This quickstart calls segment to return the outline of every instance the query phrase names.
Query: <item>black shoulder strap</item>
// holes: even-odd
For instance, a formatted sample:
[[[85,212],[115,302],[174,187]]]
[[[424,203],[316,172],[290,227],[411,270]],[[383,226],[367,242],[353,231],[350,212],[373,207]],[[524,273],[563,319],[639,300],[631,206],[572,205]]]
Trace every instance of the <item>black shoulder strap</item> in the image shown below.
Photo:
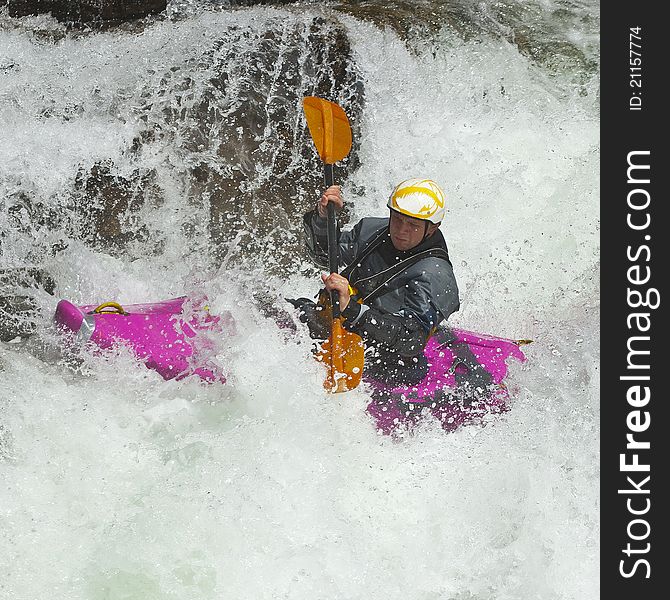
[[[372,301],[376,298],[386,293],[388,284],[396,277],[412,265],[425,258],[433,257],[445,260],[451,265],[448,252],[442,248],[432,248],[416,254],[398,263],[379,273],[367,278],[355,281],[357,285],[362,281],[369,281],[374,287],[373,291],[362,298],[363,302],[368,303]]]

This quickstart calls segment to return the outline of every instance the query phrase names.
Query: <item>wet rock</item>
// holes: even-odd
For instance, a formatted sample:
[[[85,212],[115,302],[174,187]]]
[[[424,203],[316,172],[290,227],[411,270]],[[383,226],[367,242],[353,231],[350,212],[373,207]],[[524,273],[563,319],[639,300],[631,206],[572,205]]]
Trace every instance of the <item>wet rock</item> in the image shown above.
[[[164,75],[149,78],[146,90],[133,99],[144,128],[126,150],[126,157],[140,166],[133,172],[120,174],[111,160],[80,168],[74,179],[73,189],[59,192],[59,198],[40,199],[20,180],[6,205],[10,226],[26,238],[36,239],[35,252],[56,252],[68,242],[58,242],[48,251],[42,243],[62,233],[64,239],[79,239],[97,250],[134,257],[148,253],[160,254],[166,241],[160,223],[152,222],[152,209],[163,205],[165,193],[161,185],[183,184],[183,205],[195,207],[193,222],[183,222],[184,231],[212,257],[213,264],[250,257],[271,265],[286,265],[302,252],[301,215],[314,204],[323,187],[323,167],[314,149],[302,111],[303,96],[316,95],[338,102],[349,115],[354,133],[354,147],[348,157],[336,166],[336,181],[341,184],[356,166],[364,92],[344,26],[334,18],[288,19],[280,17],[267,19],[265,27],[232,25],[221,32],[221,39],[212,43],[210,50],[182,65],[167,65]],[[143,167],[144,156],[165,153],[170,161],[171,181],[161,180],[152,167]],[[210,214],[205,228],[208,239],[203,241],[201,213]],[[60,115],[43,114],[43,118],[65,118]]]
[[[8,225],[17,231],[27,234],[33,234],[36,229],[45,228],[52,228],[56,226],[58,220],[56,214],[43,202],[35,198],[29,190],[16,189],[3,200],[2,207],[6,212]],[[2,238],[0,235],[0,256],[2,253]]]
[[[91,24],[98,22],[111,23],[118,23],[138,19],[164,11],[168,0],[25,0],[8,0],[9,15],[15,17],[19,17],[49,13],[59,21],[68,23]]]
[[[596,41],[589,47],[583,47],[573,39],[573,31],[590,31],[594,40],[598,40],[599,22],[582,11],[568,10],[552,4],[536,3],[524,3],[517,0],[503,0],[476,2],[469,0],[340,0],[332,6],[337,10],[361,20],[371,22],[381,28],[391,28],[412,50],[421,51],[430,48],[436,36],[445,28],[464,40],[480,39],[484,36],[494,39],[504,39],[517,46],[520,52],[534,62],[557,72],[583,71],[588,75],[596,72],[598,68],[598,46]]]
[[[159,239],[153,246],[144,244],[149,239],[150,231],[147,223],[143,223],[139,218],[138,211],[148,203],[158,207],[162,202],[162,194],[155,182],[155,173],[135,171],[128,178],[114,173],[112,162],[95,164],[88,172],[81,171],[77,174],[70,216],[68,222],[72,235],[84,241],[91,247],[111,253],[122,252],[131,257],[135,257],[129,245],[137,242],[143,244],[143,253],[150,247],[153,254],[162,251],[162,244]]]
[[[193,165],[187,176],[186,202],[209,212],[209,250],[215,262],[232,261],[234,265],[247,257],[272,265],[286,265],[302,252],[301,215],[315,202],[323,187],[323,167],[314,149],[302,112],[303,96],[316,95],[338,102],[349,116],[354,132],[354,147],[349,157],[336,167],[336,180],[341,183],[358,164],[359,125],[364,101],[363,85],[355,67],[345,29],[337,21],[318,17],[307,23],[291,24],[279,19],[272,21],[266,31],[234,27],[226,32],[226,38],[184,73],[170,72],[164,77],[174,99],[162,112],[163,123],[148,129],[136,142],[136,147],[157,142],[164,146],[178,140],[184,163]],[[192,73],[204,71],[211,74],[206,87],[199,85]]]
[[[0,295],[0,341],[7,342],[17,338],[24,339],[30,336],[36,331],[39,314],[37,302],[31,296],[8,296]]]
[[[460,2],[447,3],[410,0],[341,0],[333,6],[338,10],[361,20],[371,22],[381,28],[389,28],[395,31],[403,40],[408,41],[415,39],[425,39],[439,31],[443,26],[451,21],[450,17],[451,13],[457,11]],[[459,19],[453,18],[453,24],[459,23]]]
[[[53,295],[55,290],[55,282],[51,275],[45,270],[37,267],[22,267],[20,268],[4,268],[0,269],[0,293],[10,288],[15,288],[39,290],[43,290],[50,295]]]
[[[151,170],[137,170],[126,176],[115,174],[112,161],[95,164],[87,170],[80,168],[74,179],[73,189],[63,191],[58,198],[40,199],[30,187],[17,185],[15,190],[5,198],[0,200],[0,214],[4,212],[7,227],[0,232],[0,257],[5,251],[5,247],[9,247],[21,240],[27,249],[24,259],[26,264],[39,263],[46,254],[54,256],[68,246],[70,239],[78,239],[95,249],[114,254],[122,253],[130,258],[135,258],[137,254],[156,253],[161,252],[163,240],[157,238],[154,244],[146,244],[151,234],[150,224],[143,221],[139,212],[145,206],[153,207],[160,206],[163,201],[162,192],[155,182],[155,173]]]
[[[20,181],[20,177],[16,177],[15,185],[9,185],[6,189],[4,198],[0,198],[0,215],[3,219],[5,227],[0,230],[0,257],[4,256],[11,247],[11,254],[22,253],[25,260],[24,264],[39,264],[43,259],[45,255],[54,255],[67,245],[63,238],[56,233],[62,228],[64,219],[63,210],[37,198],[31,186]],[[23,248],[17,250],[17,236],[23,239]]]
[[[0,269],[0,341],[7,342],[18,338],[25,339],[34,333],[41,314],[36,296],[41,292],[53,295],[55,288],[55,282],[49,273],[42,269],[35,267],[28,268],[6,268]]]
[[[297,0],[223,0],[222,6],[239,7],[250,7],[256,5],[278,5],[276,6],[295,4]]]
[[[364,101],[363,81],[357,70],[345,27],[334,17],[320,16],[310,19],[265,18],[266,26],[231,24],[209,50],[183,65],[167,65],[164,76],[148,78],[146,90],[136,97],[138,117],[145,127],[125,152],[130,161],[137,157],[138,170],[120,175],[110,161],[80,168],[69,196],[65,191],[58,200],[33,198],[29,189],[12,198],[16,229],[28,235],[43,229],[81,240],[98,250],[135,256],[140,252],[160,253],[164,242],[151,220],[151,208],[163,202],[165,181],[141,163],[145,156],[168,149],[170,163],[174,162],[173,181],[183,182],[183,203],[209,215],[207,244],[203,244],[201,223],[184,223],[184,230],[198,236],[197,245],[205,245],[215,263],[252,257],[272,265],[286,265],[303,251],[301,215],[315,203],[323,187],[323,167],[316,153],[303,116],[302,98],[313,94],[339,103],[348,114],[353,130],[354,146],[349,156],[336,166],[336,181],[341,184],[358,165],[359,130]],[[45,113],[44,118],[62,118]]]

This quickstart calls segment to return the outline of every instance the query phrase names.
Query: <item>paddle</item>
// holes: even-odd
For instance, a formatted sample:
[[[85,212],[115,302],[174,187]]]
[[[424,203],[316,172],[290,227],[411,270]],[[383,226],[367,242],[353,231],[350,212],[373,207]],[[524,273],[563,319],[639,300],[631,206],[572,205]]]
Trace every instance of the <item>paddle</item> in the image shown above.
[[[337,292],[330,292],[332,310],[331,335],[322,345],[322,350],[316,357],[328,366],[328,375],[323,387],[332,392],[342,392],[351,390],[359,385],[363,373],[364,359],[364,347],[361,337],[347,330],[342,326],[343,319],[340,314],[339,298]],[[333,164],[347,156],[351,148],[352,142],[351,129],[346,114],[339,105],[318,97],[304,97],[303,106],[310,134],[320,157],[324,164],[324,176],[326,188],[334,185]],[[327,206],[327,230],[329,269],[331,273],[339,273],[339,262],[335,208],[330,201]]]

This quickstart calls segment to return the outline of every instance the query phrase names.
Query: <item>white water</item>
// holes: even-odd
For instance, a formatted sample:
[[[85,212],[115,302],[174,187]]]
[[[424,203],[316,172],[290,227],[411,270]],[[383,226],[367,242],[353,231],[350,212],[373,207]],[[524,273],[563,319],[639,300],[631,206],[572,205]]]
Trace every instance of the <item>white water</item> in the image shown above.
[[[247,290],[258,286],[264,272],[212,271],[180,225],[189,220],[202,228],[205,216],[184,208],[179,147],[155,144],[138,161],[156,168],[168,202],[144,215],[155,235],[169,238],[167,250],[157,258],[122,259],[91,250],[73,239],[62,253],[31,259],[55,275],[58,296],[86,303],[113,297],[122,302],[143,302],[201,290],[209,295],[213,312],[228,310],[236,317],[237,334],[219,342],[220,358],[231,384],[206,386],[192,380],[166,382],[127,356],[89,357],[77,370],[60,363],[47,332],[36,343],[0,345],[0,599],[327,599],[352,598],[481,600],[598,598],[598,140],[596,89],[580,96],[565,80],[542,71],[504,41],[463,42],[446,36],[438,54],[414,55],[392,34],[346,18],[366,94],[360,169],[344,187],[357,216],[379,214],[392,183],[413,175],[435,177],[447,190],[449,215],[443,227],[461,289],[462,309],[451,322],[466,329],[537,340],[527,348],[528,363],[512,365],[509,381],[514,399],[512,411],[486,425],[446,435],[432,422],[401,443],[376,434],[366,411],[364,389],[334,398],[321,390],[322,371],[311,359],[306,335],[288,336],[247,302]],[[16,27],[0,31],[0,65],[18,65],[0,72],[0,125],[8,143],[0,144],[0,179],[4,195],[28,186],[39,200],[54,206],[65,199],[77,165],[111,157],[122,174],[137,166],[124,150],[143,126],[135,117],[140,95],[173,66],[205,53],[231,21],[261,29],[264,19],[306,19],[291,12],[252,9],[231,14],[206,12],[178,23],[155,24],[142,34],[106,33],[49,44]],[[12,243],[3,245],[3,265],[24,265],[31,246],[59,236],[46,228],[26,238],[2,225]],[[265,283],[276,297],[313,294],[318,283],[296,274],[283,281]],[[40,117],[45,108],[74,115],[70,120]],[[44,308],[51,314],[57,299],[44,295]]]

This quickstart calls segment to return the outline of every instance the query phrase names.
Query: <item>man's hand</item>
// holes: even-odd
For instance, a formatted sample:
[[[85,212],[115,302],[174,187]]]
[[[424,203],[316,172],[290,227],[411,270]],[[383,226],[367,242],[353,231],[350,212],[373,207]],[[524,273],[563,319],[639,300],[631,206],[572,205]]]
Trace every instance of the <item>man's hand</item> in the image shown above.
[[[336,291],[338,295],[340,310],[344,311],[348,305],[350,300],[349,283],[346,278],[336,273],[329,274],[322,274],[321,276],[326,289],[329,291]]]
[[[344,202],[341,193],[341,187],[337,185],[333,185],[326,189],[317,204],[317,208],[319,215],[323,218],[327,218],[327,208],[328,202],[332,202],[335,206],[335,211],[339,212],[343,207]]]

